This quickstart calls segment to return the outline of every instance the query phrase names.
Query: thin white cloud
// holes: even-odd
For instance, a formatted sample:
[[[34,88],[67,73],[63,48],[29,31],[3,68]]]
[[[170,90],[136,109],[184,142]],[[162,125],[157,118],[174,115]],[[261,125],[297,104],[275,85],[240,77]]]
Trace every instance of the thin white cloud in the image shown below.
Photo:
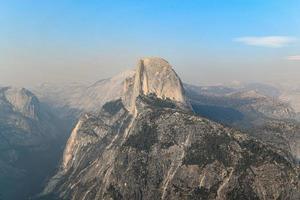
[[[291,56],[289,56],[285,59],[292,61],[300,61],[300,55],[295,55]]]
[[[282,36],[266,36],[264,37],[243,37],[235,38],[234,41],[243,43],[244,44],[253,46],[257,46],[273,48],[277,48],[289,45],[296,41],[296,39],[292,37]]]

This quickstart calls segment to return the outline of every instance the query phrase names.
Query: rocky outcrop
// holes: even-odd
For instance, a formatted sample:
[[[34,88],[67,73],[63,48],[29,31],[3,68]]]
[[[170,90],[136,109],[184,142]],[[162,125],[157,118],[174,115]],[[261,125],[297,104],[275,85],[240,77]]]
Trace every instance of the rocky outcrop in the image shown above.
[[[61,152],[61,145],[65,142],[66,138],[65,132],[69,130],[64,128],[64,124],[59,121],[50,111],[41,104],[35,95],[28,90],[23,88],[4,87],[0,89],[0,199],[26,199],[40,191],[43,183],[47,177],[54,172]]]
[[[167,61],[161,58],[151,57],[140,59],[134,69],[125,71],[110,78],[101,80],[91,85],[71,84],[66,86],[62,85],[54,86],[50,84],[44,84],[34,89],[40,99],[53,107],[57,113],[61,113],[62,119],[71,116],[75,118],[81,114],[87,112],[98,112],[104,104],[109,101],[116,100],[121,98],[125,106],[130,110],[134,110],[135,98],[140,94],[148,94],[153,93],[162,98],[169,98],[184,106],[188,105],[188,101],[185,99],[184,90],[180,79]]]
[[[41,198],[76,199],[84,200],[101,199],[296,199],[300,197],[299,169],[291,155],[287,152],[250,137],[240,132],[228,128],[204,118],[196,116],[188,107],[180,79],[166,61],[157,58],[147,59],[140,60],[134,79],[126,80],[124,86],[125,95],[117,100],[106,103],[99,112],[82,116],[73,131],[68,141],[59,171],[48,183]]]
[[[45,191],[62,199],[282,199],[299,199],[299,171],[290,156],[281,151],[238,132],[224,127],[218,124],[196,116],[180,109],[173,103],[160,100],[154,97],[144,96],[139,96],[136,101],[138,115],[132,121],[132,115],[125,108],[120,101],[112,102],[105,106],[99,114],[95,116],[88,115],[82,118],[76,129],[76,139],[72,142],[73,150],[68,149],[68,159],[63,161],[60,172],[50,181]]]
[[[181,81],[171,66],[166,60],[159,58],[144,58],[138,62],[136,71],[135,75],[135,79],[133,89],[131,110],[135,110],[135,100],[137,96],[142,95],[155,94],[158,98],[165,99],[167,98],[186,106],[189,105],[188,104],[185,98],[183,86]]]
[[[16,88],[8,87],[2,89],[3,93],[2,92],[2,97],[9,103],[14,111],[19,112],[23,115],[32,119],[37,119],[38,117],[37,115],[39,111],[39,104],[38,100],[30,91],[23,88]]]
[[[238,91],[234,88],[230,88],[221,86],[217,87],[205,87],[205,88],[186,85],[187,94],[192,103],[194,111],[200,115],[207,117],[213,120],[230,126],[236,128],[241,129],[260,140],[279,147],[288,152],[292,153],[296,161],[299,162],[300,142],[300,124],[295,120],[296,115],[295,111],[288,103],[284,102],[277,98],[268,96],[265,90],[269,88],[265,86],[264,90],[256,89],[253,84],[250,89],[243,88]],[[274,90],[271,94],[276,94]]]

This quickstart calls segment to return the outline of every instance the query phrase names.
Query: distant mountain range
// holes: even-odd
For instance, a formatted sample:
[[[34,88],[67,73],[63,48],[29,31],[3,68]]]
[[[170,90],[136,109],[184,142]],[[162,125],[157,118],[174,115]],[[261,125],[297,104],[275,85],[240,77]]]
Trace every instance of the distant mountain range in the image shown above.
[[[73,83],[64,85],[44,84],[30,89],[7,87],[0,88],[0,192],[0,199],[101,199],[299,199],[300,183],[299,179],[300,139],[299,109],[293,101],[287,101],[293,92],[284,92],[283,88],[259,83],[240,83],[212,86],[199,86],[184,84],[167,61],[160,58],[143,58],[138,63],[136,68],[107,79],[101,80],[91,85]]]
[[[25,199],[29,196],[34,195],[41,190],[46,178],[55,171],[61,153],[61,149],[70,127],[64,124],[46,107],[41,103],[33,93],[23,88],[2,87],[0,90],[0,175],[0,197],[3,199]]]
[[[299,199],[299,169],[296,155],[290,140],[285,140],[285,135],[269,128],[270,135],[277,135],[282,138],[282,145],[278,146],[277,136],[266,139],[260,136],[266,134],[260,126],[266,127],[269,122],[273,123],[277,122],[290,123],[296,127],[297,123],[294,119],[295,113],[289,105],[268,96],[264,93],[256,91],[252,88],[248,90],[239,90],[219,88],[212,88],[217,94],[207,90],[203,93],[203,88],[199,88],[182,84],[179,78],[167,61],[159,58],[146,58],[140,60],[134,73],[129,76],[121,76],[124,80],[119,82],[123,89],[119,91],[120,96],[112,97],[110,102],[105,103],[100,110],[96,107],[92,113],[83,115],[73,130],[65,148],[62,162],[58,171],[51,179],[43,192],[41,199],[194,199]],[[199,116],[199,115],[238,129],[244,129],[245,133],[225,126]],[[261,131],[255,135],[254,130]],[[112,83],[111,79],[104,81]]]
[[[299,114],[296,106],[282,99],[283,89],[271,85],[259,83],[239,83],[211,86],[199,86],[183,84],[186,97],[193,107],[194,111],[198,114],[214,121],[252,133],[258,128],[260,128],[260,132],[265,132],[265,126],[275,126],[284,123],[285,127],[282,134],[277,133],[271,134],[281,138],[272,138],[275,140],[279,140],[281,144],[284,136],[285,141],[293,142],[285,147],[291,149],[293,153],[298,160],[300,157],[299,133],[298,124]],[[80,84],[72,84],[62,87],[49,84],[40,85],[33,90],[39,97],[64,115],[70,115],[74,119],[78,119],[79,113],[90,112],[98,112],[106,102],[119,99],[124,95],[124,87],[132,82],[136,73],[133,69],[119,74],[111,78],[102,80],[88,86]],[[260,139],[265,139],[269,141],[271,136],[258,133]],[[292,129],[289,124],[294,124]]]
[[[282,147],[282,148],[291,152],[296,160],[300,161],[300,125],[297,119],[297,113],[288,103],[281,101],[278,97],[270,96],[265,92],[263,92],[258,89],[254,90],[251,88],[244,87],[237,89],[226,89],[226,93],[213,92],[217,90],[215,86],[211,88],[206,87],[203,92],[203,87],[189,86],[187,84],[186,89],[187,92],[194,110],[198,114],[218,122],[237,129],[242,130],[255,137],[268,143]],[[225,91],[222,85],[219,90]]]

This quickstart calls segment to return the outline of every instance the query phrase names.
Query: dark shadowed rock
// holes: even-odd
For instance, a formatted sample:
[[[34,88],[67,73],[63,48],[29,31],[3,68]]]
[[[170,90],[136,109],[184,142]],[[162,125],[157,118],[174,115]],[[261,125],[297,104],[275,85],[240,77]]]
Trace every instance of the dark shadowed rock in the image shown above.
[[[228,128],[204,118],[194,115],[188,104],[179,78],[170,68],[167,61],[156,59],[141,60],[137,68],[138,74],[134,83],[130,84],[134,88],[124,98],[105,104],[100,112],[93,114],[86,114],[80,118],[69,139],[65,149],[60,169],[47,185],[40,199],[50,198],[82,200],[103,199],[262,199],[299,199],[299,169],[289,152],[265,143],[233,129]],[[162,78],[152,78],[155,73],[159,77],[166,72],[170,78],[157,83]]]
[[[67,128],[46,108],[41,104],[35,95],[28,90],[23,88],[4,87],[6,88],[0,88],[0,198],[10,200],[27,199],[42,190],[43,185],[49,176],[54,173],[58,163],[60,154],[62,153],[62,146],[66,140],[66,134]]]
[[[299,194],[299,171],[290,156],[279,150],[249,137],[244,134],[225,127],[177,108],[170,108],[158,107],[145,103],[146,96],[137,98],[138,114],[135,118],[123,108],[113,114],[107,112],[103,109],[98,116],[87,116],[80,120],[80,126],[76,128],[76,138],[72,147],[64,157],[64,163],[58,173],[50,182],[44,193],[52,193],[63,199],[282,199],[297,199]],[[113,103],[117,106],[118,101]]]

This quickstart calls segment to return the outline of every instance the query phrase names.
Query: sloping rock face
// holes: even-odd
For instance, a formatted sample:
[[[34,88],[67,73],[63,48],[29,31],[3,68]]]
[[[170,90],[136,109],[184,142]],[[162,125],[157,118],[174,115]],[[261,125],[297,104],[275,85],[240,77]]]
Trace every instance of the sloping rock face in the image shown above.
[[[139,94],[148,94],[153,93],[162,98],[169,98],[180,103],[185,107],[188,103],[185,98],[183,86],[180,79],[167,61],[161,58],[153,57],[139,59],[134,69],[125,71],[111,78],[101,80],[91,85],[76,84],[64,85],[43,84],[33,90],[36,93],[40,100],[51,106],[63,119],[67,118],[76,119],[84,112],[98,112],[105,103],[110,101],[119,99],[121,98],[125,106],[130,110],[134,109],[135,99]]]
[[[184,91],[182,84],[180,79],[172,68],[170,64],[165,60],[160,58],[145,58],[140,60],[137,66],[132,97],[132,104],[131,106],[133,110],[135,106],[135,100],[137,96],[142,95],[155,94],[159,98],[163,99],[167,98],[187,106],[187,102],[185,98]]]
[[[60,122],[50,111],[43,107],[35,95],[26,89],[21,88],[4,87],[0,89],[0,199],[14,200],[15,199],[27,199],[31,196],[42,190],[42,185],[46,178],[54,172],[61,152],[61,145],[66,141],[65,130]]]
[[[9,105],[11,106],[13,111],[19,112],[23,115],[29,118],[33,119],[37,119],[38,117],[39,108],[38,103],[39,105],[37,98],[29,91],[23,88],[14,88],[9,87],[5,88],[2,88],[1,97],[2,95],[2,101],[6,100]]]
[[[278,98],[272,98],[261,94],[254,90],[249,90],[251,91],[242,92],[238,92],[228,96],[230,97],[228,98],[236,99],[240,99],[243,101],[249,101],[249,103],[244,105],[241,105],[239,109],[249,112],[254,111],[269,118],[276,119],[292,119],[296,117],[296,114],[293,108],[288,104],[279,100]]]
[[[211,88],[207,87],[205,88],[186,85],[187,93],[193,108],[196,113],[209,118],[213,120],[230,126],[235,128],[242,129],[249,134],[256,137],[258,139],[279,147],[288,152],[291,152],[297,163],[300,159],[300,124],[295,119],[296,114],[293,108],[288,104],[279,100],[278,98],[268,96],[258,89],[252,88],[249,90],[236,91],[232,88],[216,87]]]
[[[228,108],[232,108],[245,114],[249,118],[246,120],[251,120],[259,118],[268,118],[280,120],[293,119],[296,117],[295,111],[289,104],[279,100],[277,97],[271,97],[259,92],[258,90],[247,90],[245,89],[241,91],[231,88],[221,86],[209,87],[200,87],[188,85],[185,85],[188,97],[193,104],[215,106],[220,106]]]
[[[130,91],[132,91],[132,85],[134,82],[135,70],[128,70],[109,78],[100,80],[90,85],[82,84],[78,83],[64,84],[57,84],[45,83],[34,88],[33,90],[40,100],[48,105],[63,119],[70,119],[70,121],[76,120],[76,122],[81,114],[87,112],[98,112],[105,103],[109,101],[116,100],[120,98]]]
[[[97,114],[87,114],[81,117],[70,137],[67,144],[59,171],[49,182],[41,198],[46,199],[78,199],[82,200],[103,199],[300,199],[299,170],[292,157],[289,153],[256,140],[244,134],[203,118],[194,115],[186,102],[180,79],[168,65],[166,61],[153,59],[148,60],[142,59],[138,65],[136,74],[133,82],[129,81],[124,87],[128,92],[125,97],[105,104]],[[168,79],[159,74],[167,71],[170,75]]]
[[[68,143],[71,147],[67,147],[61,168],[57,175],[53,177],[44,192],[62,199],[295,199],[299,198],[299,169],[295,166],[291,157],[280,150],[248,137],[244,134],[227,128],[203,118],[198,117],[186,111],[181,110],[172,102],[163,101],[152,96],[139,96],[136,101],[138,114],[135,118],[126,110],[121,101],[117,101],[106,104],[97,116],[88,115],[81,118]]]
[[[47,139],[54,139],[58,137],[61,133],[54,125],[58,125],[59,123],[58,119],[53,115],[53,113],[41,104],[35,95],[28,90],[23,88],[3,87],[5,88],[0,88],[0,124],[3,129],[0,133],[8,141],[12,144],[33,145]],[[4,130],[4,126],[13,128],[15,131],[8,132]]]

